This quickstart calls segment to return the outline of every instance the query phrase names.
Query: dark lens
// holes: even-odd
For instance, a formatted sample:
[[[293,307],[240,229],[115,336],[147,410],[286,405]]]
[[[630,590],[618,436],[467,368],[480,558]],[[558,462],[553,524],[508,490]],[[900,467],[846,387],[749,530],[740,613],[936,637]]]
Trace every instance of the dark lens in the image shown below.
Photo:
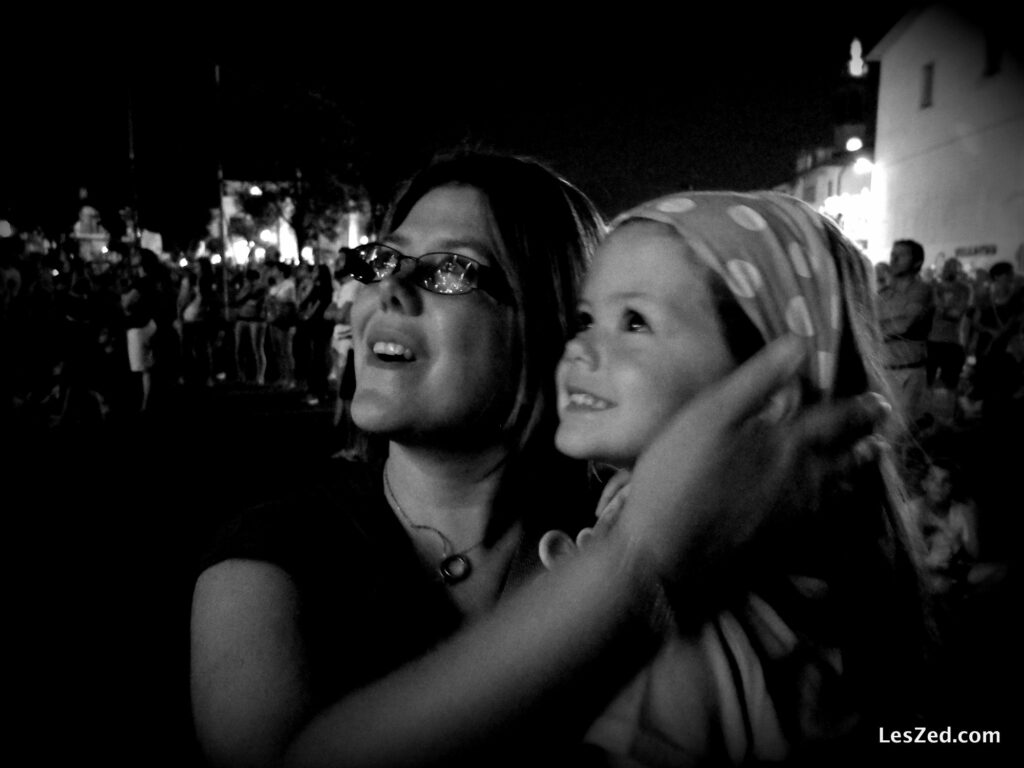
[[[478,264],[469,258],[454,254],[439,254],[428,254],[421,258],[417,266],[421,274],[422,285],[430,291],[441,294],[462,294],[473,290],[477,284],[476,277],[478,270]]]
[[[357,280],[366,283],[379,281],[394,271],[398,263],[398,255],[393,249],[377,245],[360,246],[355,251],[357,258],[352,269],[352,274]]]

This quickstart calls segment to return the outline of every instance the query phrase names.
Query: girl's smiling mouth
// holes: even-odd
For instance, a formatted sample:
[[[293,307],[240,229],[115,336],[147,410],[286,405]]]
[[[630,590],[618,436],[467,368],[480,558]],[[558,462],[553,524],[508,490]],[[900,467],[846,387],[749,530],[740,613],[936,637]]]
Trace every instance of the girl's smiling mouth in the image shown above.
[[[566,387],[560,398],[562,410],[581,411],[603,411],[615,407],[616,403],[605,399],[584,390],[573,387]]]

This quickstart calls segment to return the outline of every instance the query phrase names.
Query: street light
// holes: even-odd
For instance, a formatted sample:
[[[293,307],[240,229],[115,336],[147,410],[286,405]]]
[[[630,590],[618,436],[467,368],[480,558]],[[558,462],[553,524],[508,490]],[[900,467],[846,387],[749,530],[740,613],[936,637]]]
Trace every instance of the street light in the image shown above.
[[[836,197],[842,195],[842,183],[843,177],[846,171],[851,168],[856,175],[865,175],[871,172],[874,166],[871,160],[864,156],[859,156],[852,165],[843,165],[837,177],[836,188]]]

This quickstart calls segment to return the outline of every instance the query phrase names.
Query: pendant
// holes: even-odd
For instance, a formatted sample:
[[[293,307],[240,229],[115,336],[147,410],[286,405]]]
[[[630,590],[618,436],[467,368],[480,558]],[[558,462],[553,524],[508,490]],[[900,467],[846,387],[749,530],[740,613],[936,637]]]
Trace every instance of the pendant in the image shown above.
[[[439,571],[445,584],[451,585],[462,581],[468,577],[472,570],[472,566],[468,558],[461,554],[455,554],[444,558],[439,565]]]

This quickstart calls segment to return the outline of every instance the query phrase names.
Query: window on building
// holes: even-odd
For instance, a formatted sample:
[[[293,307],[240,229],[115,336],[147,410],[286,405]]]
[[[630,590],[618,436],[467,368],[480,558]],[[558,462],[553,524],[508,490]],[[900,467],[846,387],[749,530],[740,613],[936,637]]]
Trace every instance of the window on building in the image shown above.
[[[813,204],[816,200],[816,185],[814,181],[809,181],[804,183],[802,193],[803,200],[808,203]]]
[[[921,108],[927,108],[933,105],[934,63],[930,62],[924,65],[922,73]]]
[[[833,194],[833,183],[830,179],[827,183],[827,197],[831,197]]]

